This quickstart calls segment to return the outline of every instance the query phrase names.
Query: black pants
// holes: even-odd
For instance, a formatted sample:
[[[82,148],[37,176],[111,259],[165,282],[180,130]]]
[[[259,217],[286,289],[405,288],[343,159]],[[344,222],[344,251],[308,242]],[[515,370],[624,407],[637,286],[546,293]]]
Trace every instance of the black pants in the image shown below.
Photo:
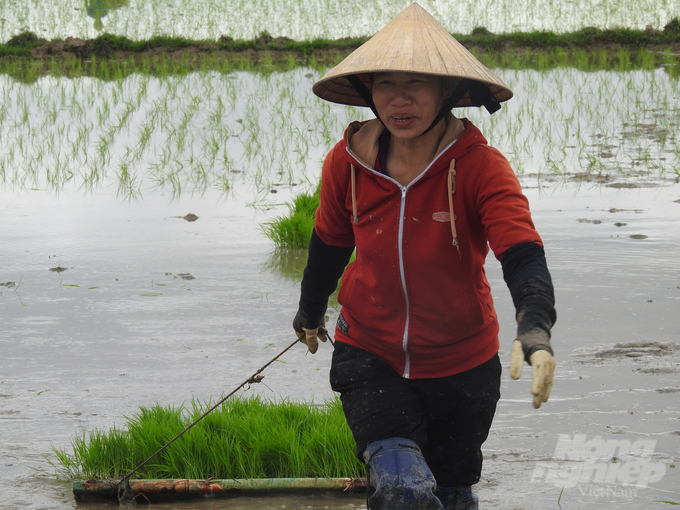
[[[500,394],[500,381],[501,367],[498,355],[474,369],[448,377],[429,379],[405,379],[383,360],[361,349],[336,341],[330,374],[331,388],[340,394],[346,418],[357,445],[357,456],[362,460],[361,455],[367,444],[394,437],[408,438],[417,442],[439,486],[470,485],[479,482],[482,465],[481,445],[487,438]]]

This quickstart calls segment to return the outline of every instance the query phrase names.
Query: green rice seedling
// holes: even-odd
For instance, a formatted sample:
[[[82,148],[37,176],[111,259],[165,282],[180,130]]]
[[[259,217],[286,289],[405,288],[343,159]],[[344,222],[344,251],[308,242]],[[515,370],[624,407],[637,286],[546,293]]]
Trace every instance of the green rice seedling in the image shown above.
[[[262,229],[266,236],[270,238],[278,248],[306,248],[309,244],[314,224],[314,214],[319,205],[319,192],[320,188],[318,185],[314,193],[308,194],[301,194],[296,197],[291,204],[288,204],[289,214],[285,216],[279,216],[272,221],[262,225]]]
[[[190,166],[191,170],[188,176],[188,180],[193,184],[193,192],[197,192],[201,194],[205,193],[209,186],[210,176],[206,170],[204,165],[198,162],[194,162]]]
[[[232,181],[227,173],[222,173],[217,176],[213,185],[214,188],[220,191],[220,199],[225,200],[231,196],[233,189]]]
[[[266,236],[273,240],[277,247],[286,248],[303,248],[308,246],[314,225],[314,220],[304,213],[293,213],[288,216],[277,217],[271,222],[263,224],[262,229]]]
[[[137,175],[130,173],[129,168],[129,161],[120,161],[117,175],[118,185],[116,195],[129,201],[140,198],[141,193],[141,188],[142,182]]]
[[[321,406],[284,400],[273,402],[252,397],[229,399],[202,420],[139,471],[139,478],[189,478],[193,479],[220,478],[355,477],[364,474],[364,468],[354,455],[354,443],[337,397]],[[114,427],[107,432],[97,431],[72,439],[70,450],[54,448],[56,476],[60,478],[119,478],[149,457],[210,408],[210,404],[193,400],[190,408],[157,406],[140,408],[139,412],[127,418],[123,428]]]

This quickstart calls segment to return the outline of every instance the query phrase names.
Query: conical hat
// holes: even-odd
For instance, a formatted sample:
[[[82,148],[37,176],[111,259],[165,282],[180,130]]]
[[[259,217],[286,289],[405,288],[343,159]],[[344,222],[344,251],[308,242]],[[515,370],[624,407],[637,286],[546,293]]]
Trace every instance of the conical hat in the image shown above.
[[[473,80],[485,84],[496,101],[501,102],[510,99],[513,93],[502,80],[481,63],[463,46],[451,36],[437,20],[415,2],[396,16],[392,21],[325,75],[313,87],[313,92],[322,99],[336,103],[359,106],[369,106],[347,80],[346,76],[368,73],[396,71],[420,73]],[[472,104],[468,93],[453,106],[463,107]]]

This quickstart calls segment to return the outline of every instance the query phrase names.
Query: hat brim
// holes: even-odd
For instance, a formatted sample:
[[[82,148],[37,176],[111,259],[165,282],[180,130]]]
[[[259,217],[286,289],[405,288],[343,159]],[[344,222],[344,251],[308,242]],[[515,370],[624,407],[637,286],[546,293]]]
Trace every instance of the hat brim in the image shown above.
[[[340,104],[364,107],[369,106],[349,82],[347,76],[359,74],[361,73],[349,73],[342,75],[330,76],[326,75],[313,86],[312,90],[315,95],[327,101]],[[476,81],[486,86],[489,90],[496,101],[500,103],[508,100],[513,97],[513,93],[507,86],[501,85],[495,82],[491,83],[483,81],[476,77],[472,76],[464,76],[458,75],[454,76],[437,74],[437,76],[462,79],[468,79]],[[479,104],[473,104],[468,91],[453,107],[459,107],[482,106]],[[409,70],[377,69],[372,73],[385,72],[416,72]],[[421,73],[419,74],[436,74],[434,73]]]

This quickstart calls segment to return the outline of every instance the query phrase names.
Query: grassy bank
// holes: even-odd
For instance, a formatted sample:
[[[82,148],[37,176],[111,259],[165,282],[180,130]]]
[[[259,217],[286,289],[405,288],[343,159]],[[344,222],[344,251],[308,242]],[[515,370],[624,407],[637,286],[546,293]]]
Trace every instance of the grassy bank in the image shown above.
[[[135,477],[151,479],[179,478],[204,479],[211,477],[220,479],[237,478],[357,477],[365,474],[363,465],[354,457],[354,443],[346,423],[339,400],[332,400],[321,408],[312,404],[284,401],[273,403],[253,398],[228,400],[142,469]],[[142,409],[126,420],[122,427],[74,438],[71,450],[55,448],[57,476],[61,479],[120,478],[151,455],[210,407],[207,403],[193,402],[191,408],[156,406]]]
[[[30,82],[42,75],[77,77],[85,75],[107,80],[123,78],[134,72],[157,76],[180,75],[202,70],[212,70],[225,73],[237,70],[248,70],[262,72],[283,71],[298,67],[324,68],[335,65],[368,38],[350,38],[335,40],[294,41],[286,38],[273,38],[265,32],[255,39],[246,41],[223,37],[216,41],[198,41],[181,38],[159,36],[143,41],[134,41],[125,37],[105,34],[89,40],[71,39],[48,41],[26,31],[0,45],[0,73],[10,75],[23,82]],[[494,68],[529,69],[544,70],[569,65],[585,71],[648,69],[667,66],[678,67],[680,48],[680,22],[676,17],[662,30],[634,30],[630,29],[604,30],[585,28],[575,32],[560,34],[548,31],[504,34],[493,34],[483,28],[475,29],[472,34],[453,34],[456,38],[487,66]]]
[[[125,37],[105,33],[94,39],[78,42],[72,39],[47,41],[31,32],[24,32],[13,37],[0,46],[0,55],[34,56],[64,49],[63,44],[69,44],[83,56],[99,55],[106,56],[117,51],[134,52],[138,53],[158,49],[174,50],[192,47],[205,50],[218,49],[231,52],[256,51],[278,51],[308,54],[320,51],[351,51],[366,41],[369,37],[344,38],[335,40],[325,39],[316,39],[309,41],[297,41],[284,37],[274,38],[265,31],[254,40],[238,40],[224,36],[215,41],[198,41],[179,37],[157,36],[147,40],[135,41]],[[462,45],[489,50],[506,50],[510,48],[528,48],[541,49],[561,47],[575,47],[586,48],[612,44],[631,47],[658,46],[668,46],[680,43],[680,19],[675,17],[661,30],[650,28],[643,30],[625,28],[609,29],[586,27],[573,32],[557,33],[549,31],[516,32],[501,34],[495,34],[482,27],[474,29],[471,34],[452,34]]]
[[[7,75],[23,83],[33,83],[43,76],[75,78],[89,76],[108,81],[122,80],[134,74],[158,77],[183,76],[196,72],[214,71],[223,74],[244,71],[268,74],[289,71],[299,67],[303,67],[322,72],[342,61],[350,52],[331,50],[307,55],[291,52],[259,51],[228,52],[217,50],[199,51],[192,47],[185,50],[166,52],[115,53],[111,56],[100,57],[96,53],[85,58],[69,53],[38,58],[18,56],[0,57],[0,74]],[[666,69],[668,73],[677,78],[680,70],[680,46],[675,50],[669,47],[647,48],[631,48],[619,46],[585,48],[571,47],[559,47],[543,49],[527,48],[510,48],[506,50],[495,50],[472,48],[472,53],[486,66],[493,69],[534,70],[541,72],[563,67],[569,67],[588,72],[611,70],[621,71]]]

